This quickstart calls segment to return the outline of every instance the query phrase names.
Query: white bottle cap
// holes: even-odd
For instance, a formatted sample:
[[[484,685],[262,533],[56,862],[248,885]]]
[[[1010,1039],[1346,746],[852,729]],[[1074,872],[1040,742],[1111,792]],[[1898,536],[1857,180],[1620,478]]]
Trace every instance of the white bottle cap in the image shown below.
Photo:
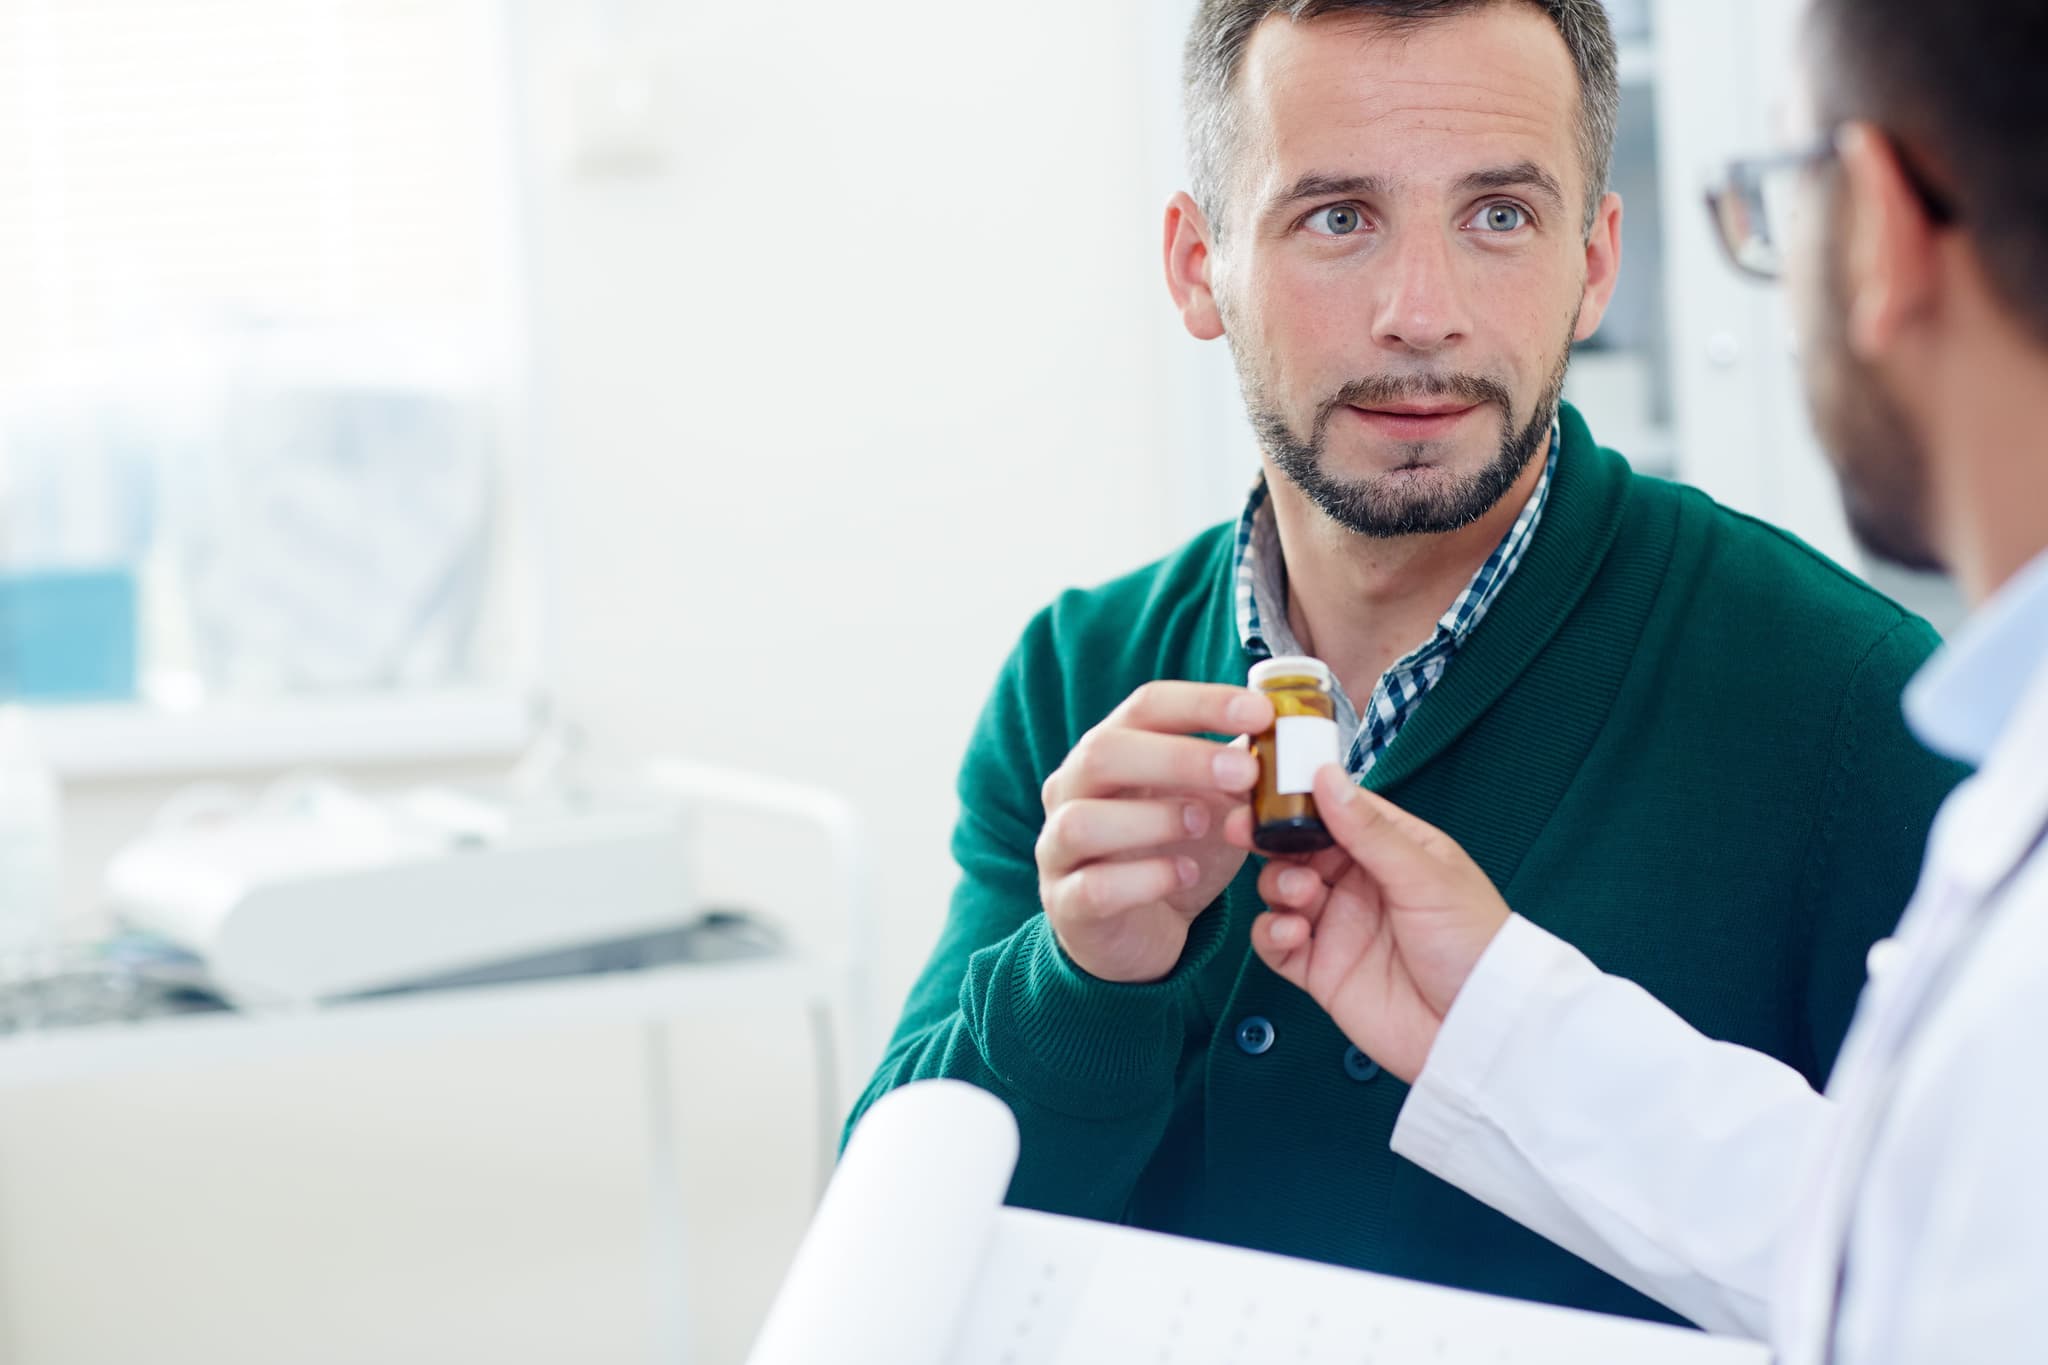
[[[1269,659],[1254,665],[1250,671],[1249,686],[1255,689],[1264,687],[1270,681],[1280,678],[1311,677],[1326,688],[1334,684],[1333,674],[1327,665],[1318,659],[1306,656],[1284,656]]]

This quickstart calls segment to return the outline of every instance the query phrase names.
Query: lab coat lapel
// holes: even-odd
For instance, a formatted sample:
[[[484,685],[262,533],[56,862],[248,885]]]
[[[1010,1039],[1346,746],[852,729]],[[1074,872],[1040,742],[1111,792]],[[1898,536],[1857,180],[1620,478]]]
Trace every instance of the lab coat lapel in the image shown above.
[[[1869,1162],[1897,1077],[1920,1025],[1952,984],[1962,958],[1998,894],[2037,850],[2048,811],[2048,670],[2042,666],[1986,768],[1957,791],[1937,823],[1920,892],[1901,923],[1896,966],[1872,976],[1828,1091],[1840,1107],[1839,1128],[1781,1276],[1775,1333],[1780,1365],[1828,1365],[1851,1227],[1867,1210]]]

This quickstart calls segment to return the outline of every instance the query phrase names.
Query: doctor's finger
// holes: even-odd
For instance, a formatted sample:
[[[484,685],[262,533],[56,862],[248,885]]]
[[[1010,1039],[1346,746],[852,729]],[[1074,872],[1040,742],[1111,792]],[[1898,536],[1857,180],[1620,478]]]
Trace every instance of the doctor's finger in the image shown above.
[[[1376,794],[1358,787],[1333,763],[1316,774],[1315,794],[1321,819],[1337,843],[1369,878],[1394,896],[1420,895],[1427,898],[1461,889],[1471,865],[1461,849],[1445,835]]]
[[[1261,898],[1267,906],[1277,911],[1286,911],[1312,919],[1320,914],[1332,893],[1332,886],[1309,867],[1275,862],[1263,869],[1257,882]]]

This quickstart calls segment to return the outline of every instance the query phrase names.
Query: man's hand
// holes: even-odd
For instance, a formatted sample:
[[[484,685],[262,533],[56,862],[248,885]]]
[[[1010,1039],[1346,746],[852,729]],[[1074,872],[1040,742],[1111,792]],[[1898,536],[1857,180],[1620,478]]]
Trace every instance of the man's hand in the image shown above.
[[[1077,965],[1094,977],[1117,982],[1154,982],[1169,974],[1183,953],[1190,923],[1223,892],[1244,863],[1252,832],[1248,794],[1257,781],[1258,761],[1245,747],[1198,738],[1203,734],[1262,733],[1275,719],[1265,696],[1240,687],[1162,681],[1144,686],[1082,739],[1042,789],[1047,819],[1036,849],[1042,904],[1061,945]]]
[[[1472,970],[1511,912],[1486,875],[1450,837],[1374,794],[1362,790],[1336,765],[1317,773],[1314,792],[1320,817],[1338,845],[1306,860],[1272,862],[1260,875],[1260,893],[1270,910],[1253,925],[1254,949],[1274,971],[1309,994],[1356,1045],[1400,1079],[1412,1083],[1424,1066],[1442,1021]]]

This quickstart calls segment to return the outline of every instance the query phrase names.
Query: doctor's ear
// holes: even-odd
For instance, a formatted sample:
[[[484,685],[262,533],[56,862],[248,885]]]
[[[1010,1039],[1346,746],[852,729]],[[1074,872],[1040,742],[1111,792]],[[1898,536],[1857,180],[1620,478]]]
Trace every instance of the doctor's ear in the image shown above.
[[[1843,180],[1838,237],[1848,327],[1847,338],[1851,350],[1865,361],[1875,361],[1891,350],[1905,326],[1930,314],[1939,300],[1939,222],[1892,140],[1871,124],[1851,121],[1837,133],[1837,148]]]
[[[1166,211],[1164,241],[1166,275],[1169,289],[1189,333],[1201,341],[1217,340],[1225,333],[1211,278],[1216,259],[1211,230],[1206,216],[1189,194],[1179,192],[1170,202]]]

